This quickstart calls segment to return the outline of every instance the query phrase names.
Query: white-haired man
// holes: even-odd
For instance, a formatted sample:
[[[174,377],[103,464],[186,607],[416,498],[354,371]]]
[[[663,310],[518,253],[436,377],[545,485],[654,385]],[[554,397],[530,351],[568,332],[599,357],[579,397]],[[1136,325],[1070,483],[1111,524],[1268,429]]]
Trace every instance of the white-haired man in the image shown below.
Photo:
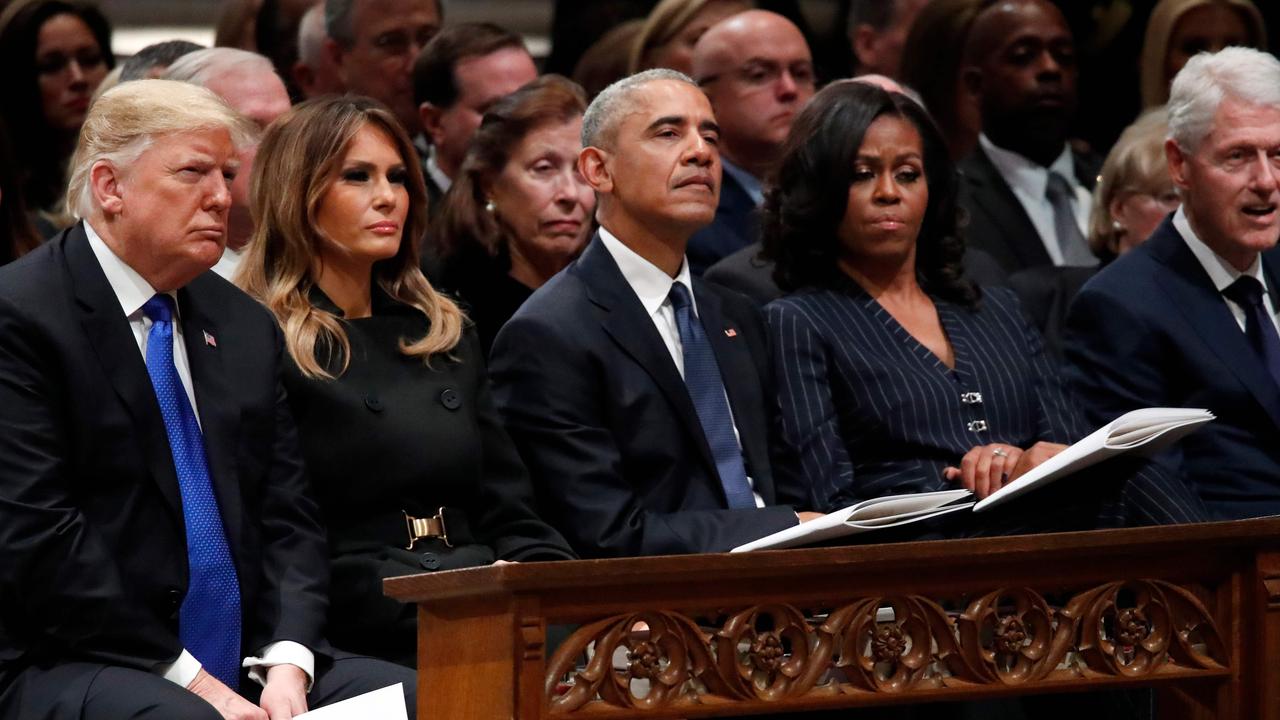
[[[238,151],[253,135],[253,127],[207,89],[167,80],[142,80],[117,86],[100,97],[87,116],[72,163],[68,202],[82,221],[0,272],[0,566],[0,717],[28,720],[167,718],[279,720],[347,696],[397,682],[415,687],[412,671],[335,652],[324,640],[328,570],[323,529],[305,480],[292,419],[280,383],[282,340],[273,319],[258,304],[208,270],[222,254]]]
[[[262,55],[234,48],[218,47],[195,51],[180,58],[169,67],[162,77],[207,87],[218,95],[234,109],[262,129],[291,107],[286,87],[269,60]],[[226,249],[213,270],[228,280],[232,279],[252,235],[254,227],[250,211],[250,178],[253,160],[256,154],[256,143],[242,149],[240,156],[241,169],[231,186],[232,203],[228,218]]]
[[[1122,412],[1145,406],[1183,406],[1209,408],[1218,419],[1186,440],[1165,459],[1184,470],[1212,511],[1230,518],[1280,514],[1280,337],[1277,333],[1275,293],[1280,289],[1280,266],[1272,251],[1280,234],[1280,61],[1267,53],[1231,47],[1216,54],[1197,54],[1174,79],[1169,105],[1170,136],[1165,146],[1169,169],[1182,198],[1182,207],[1163,221],[1148,241],[1110,265],[1084,287],[1069,312],[1065,350],[1069,375],[1095,422],[1109,421]]]
[[[341,94],[345,89],[333,57],[325,52],[325,31],[324,22],[325,4],[323,0],[319,0],[305,13],[299,23],[297,39],[298,57],[290,70],[294,83],[304,98],[308,99],[328,94]]]

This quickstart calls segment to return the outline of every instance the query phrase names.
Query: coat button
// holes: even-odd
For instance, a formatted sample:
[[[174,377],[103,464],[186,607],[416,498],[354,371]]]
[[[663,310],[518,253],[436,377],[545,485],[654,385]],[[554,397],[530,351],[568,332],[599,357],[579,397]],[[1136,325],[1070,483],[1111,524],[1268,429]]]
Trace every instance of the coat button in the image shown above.
[[[433,571],[440,568],[441,563],[441,559],[434,553],[428,552],[422,554],[420,563],[425,569]]]
[[[364,398],[364,402],[367,408],[371,411],[378,413],[382,412],[385,408],[384,404],[376,397],[372,395],[366,395]]]
[[[174,589],[170,589],[165,592],[165,599],[170,611],[170,619],[177,619],[183,600],[183,594],[180,590]]]
[[[461,405],[461,399],[456,391],[451,388],[446,388],[441,393],[439,399],[442,405],[447,409],[451,411],[457,410]]]

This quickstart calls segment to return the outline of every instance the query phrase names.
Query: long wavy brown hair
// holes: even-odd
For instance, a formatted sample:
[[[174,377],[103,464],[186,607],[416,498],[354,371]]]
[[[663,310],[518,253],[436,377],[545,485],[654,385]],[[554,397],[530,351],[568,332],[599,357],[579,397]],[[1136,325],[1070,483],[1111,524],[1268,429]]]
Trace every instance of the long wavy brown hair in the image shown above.
[[[320,246],[346,250],[322,234],[316,221],[320,202],[338,175],[347,149],[360,129],[368,123],[382,130],[393,140],[410,178],[407,185],[411,205],[397,255],[374,264],[372,281],[393,299],[420,310],[430,323],[424,338],[401,338],[400,351],[425,361],[454,349],[461,335],[463,315],[453,302],[435,291],[421,271],[417,247],[426,226],[427,195],[415,152],[407,135],[388,108],[368,98],[343,96],[317,98],[294,107],[269,127],[257,151],[252,175],[251,210],[256,229],[236,280],[243,289],[269,307],[281,325],[289,353],[305,376],[329,380],[347,370],[351,348],[341,320],[333,313],[315,306],[309,298],[319,272]],[[338,365],[336,374],[328,368]]]

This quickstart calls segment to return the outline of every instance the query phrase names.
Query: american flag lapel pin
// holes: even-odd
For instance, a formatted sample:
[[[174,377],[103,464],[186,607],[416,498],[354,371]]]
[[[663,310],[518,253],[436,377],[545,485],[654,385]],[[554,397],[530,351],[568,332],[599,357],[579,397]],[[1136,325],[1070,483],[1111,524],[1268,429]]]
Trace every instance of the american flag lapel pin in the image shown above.
[[[216,339],[212,334],[207,331],[203,331],[203,337],[206,344],[208,346],[215,348],[217,347],[217,343]]]
[[[733,338],[737,336],[737,332],[735,328],[729,327],[724,330],[725,335],[729,338]]]

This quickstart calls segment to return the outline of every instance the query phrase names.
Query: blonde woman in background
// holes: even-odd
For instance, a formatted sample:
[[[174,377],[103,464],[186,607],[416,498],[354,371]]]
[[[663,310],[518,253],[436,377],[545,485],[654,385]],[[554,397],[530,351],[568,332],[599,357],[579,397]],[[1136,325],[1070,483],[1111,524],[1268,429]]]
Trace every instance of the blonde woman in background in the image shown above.
[[[574,557],[563,539],[537,517],[527,474],[492,405],[486,371],[475,331],[452,301],[435,291],[420,271],[417,246],[426,222],[426,190],[411,141],[388,109],[368,98],[328,96],[300,104],[269,127],[254,159],[252,205],[256,231],[237,281],[271,310],[282,328],[291,363],[286,367],[285,386],[298,426],[300,444],[329,532],[332,574],[329,629],[334,644],[349,650],[413,666],[415,657],[416,611],[381,595],[383,577],[489,564],[498,559],[517,561]]]
[[[1216,52],[1228,46],[1244,46],[1265,50],[1267,34],[1264,21],[1256,6],[1249,0],[1159,0],[1148,21],[1140,62],[1140,78],[1143,107],[1147,110],[1167,103],[1171,81],[1189,58],[1200,52]]]
[[[662,0],[651,11],[632,48],[629,68],[631,73],[653,68],[667,68],[676,70],[687,75],[691,74],[693,48],[703,33],[713,25],[730,16],[752,8],[753,4],[747,0]]]
[[[1091,249],[1105,263],[1123,254],[1147,239],[1163,219],[1179,207],[1179,198],[1169,173],[1164,148],[1168,132],[1168,124],[1166,110],[1162,107],[1146,112],[1123,132],[1104,161],[1095,190],[1089,225],[1088,241]]]

